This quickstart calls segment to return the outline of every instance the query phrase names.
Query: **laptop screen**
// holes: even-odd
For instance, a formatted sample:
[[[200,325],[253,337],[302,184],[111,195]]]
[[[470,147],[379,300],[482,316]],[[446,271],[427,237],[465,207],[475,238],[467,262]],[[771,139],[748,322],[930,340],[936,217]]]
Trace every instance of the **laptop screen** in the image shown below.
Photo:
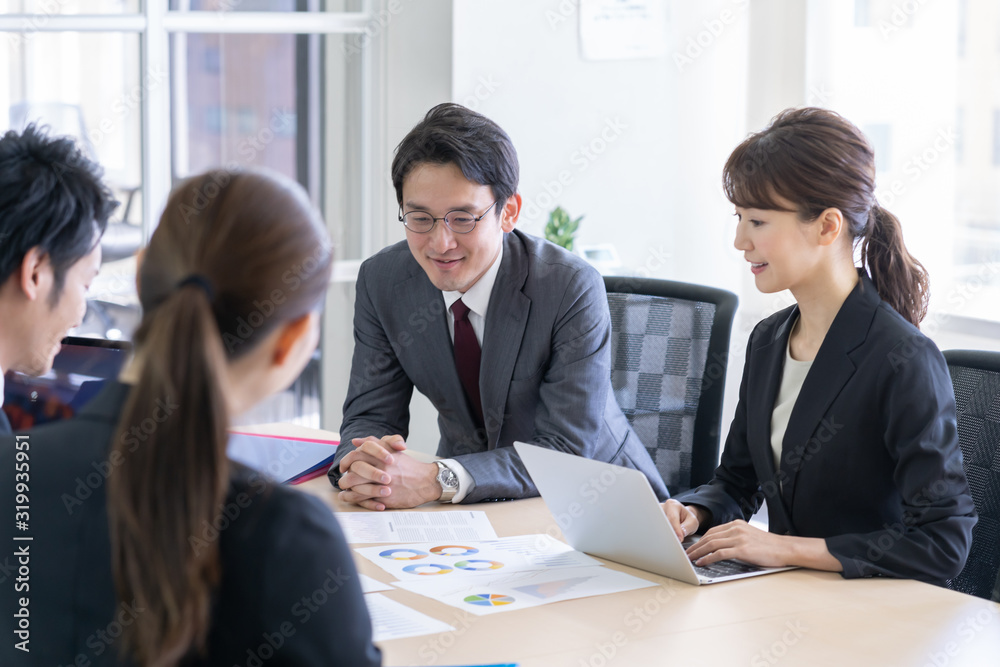
[[[130,342],[76,337],[66,337],[61,342],[62,347],[54,360],[52,369],[43,376],[33,377],[10,371],[5,375],[3,409],[15,431],[31,428],[42,424],[72,417],[92,398],[96,395],[107,380],[116,378],[129,357],[132,347]]]

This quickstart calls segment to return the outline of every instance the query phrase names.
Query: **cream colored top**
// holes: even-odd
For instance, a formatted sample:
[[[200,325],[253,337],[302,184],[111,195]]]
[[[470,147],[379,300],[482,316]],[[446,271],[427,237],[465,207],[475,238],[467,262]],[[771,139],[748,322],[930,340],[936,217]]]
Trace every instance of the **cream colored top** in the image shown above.
[[[771,443],[776,471],[780,469],[780,460],[782,448],[782,444],[790,416],[805,379],[814,361],[799,361],[792,358],[790,352],[790,336],[789,342],[786,346],[785,362],[779,392],[773,408],[771,423]]]

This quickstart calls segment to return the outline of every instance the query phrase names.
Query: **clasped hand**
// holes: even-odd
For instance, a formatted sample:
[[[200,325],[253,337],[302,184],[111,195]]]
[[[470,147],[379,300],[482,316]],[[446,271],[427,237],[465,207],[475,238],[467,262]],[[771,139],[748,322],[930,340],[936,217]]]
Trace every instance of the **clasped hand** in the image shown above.
[[[404,439],[399,434],[382,437],[356,438],[352,440],[355,450],[347,454],[340,462],[339,468],[342,475],[338,483],[341,490],[339,498],[343,501],[374,510],[411,508],[440,498],[441,488],[436,480],[437,466],[433,463],[421,463],[405,453],[406,447]]]

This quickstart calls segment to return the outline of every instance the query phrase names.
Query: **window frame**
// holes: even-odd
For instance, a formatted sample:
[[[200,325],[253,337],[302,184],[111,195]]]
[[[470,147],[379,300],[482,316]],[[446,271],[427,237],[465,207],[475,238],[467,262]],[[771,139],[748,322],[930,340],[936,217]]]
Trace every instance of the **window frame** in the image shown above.
[[[342,223],[357,225],[360,238],[360,258],[346,258],[358,260],[373,253],[380,238],[374,221],[384,214],[385,205],[378,185],[385,168],[381,150],[384,146],[385,42],[381,31],[373,29],[384,10],[385,0],[363,0],[361,11],[279,11],[257,12],[168,10],[166,1],[146,0],[136,14],[0,14],[0,32],[28,34],[39,32],[79,32],[138,33],[140,38],[140,83],[148,72],[171,71],[170,38],[172,34],[212,33],[225,34],[365,35],[369,38],[357,54],[361,61],[361,110],[358,129],[362,141],[359,201],[359,219]],[[168,86],[140,86],[140,154],[142,181],[142,218],[143,240],[148,241],[171,189],[172,145],[171,102],[174,84]],[[312,172],[309,185],[322,185]],[[319,192],[311,191],[313,197],[323,200]]]

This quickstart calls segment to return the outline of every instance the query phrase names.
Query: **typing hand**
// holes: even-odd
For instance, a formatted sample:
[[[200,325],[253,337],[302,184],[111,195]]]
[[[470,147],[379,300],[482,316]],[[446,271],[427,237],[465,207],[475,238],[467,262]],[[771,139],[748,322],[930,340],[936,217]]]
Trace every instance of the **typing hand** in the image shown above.
[[[712,528],[695,544],[687,549],[687,554],[696,565],[703,566],[719,561],[736,558],[751,564],[766,567],[779,567],[792,564],[791,541],[788,537],[767,532],[740,520],[736,520],[729,523]]]
[[[668,499],[662,506],[665,514],[679,540],[683,542],[686,537],[695,533],[698,529],[701,523],[701,518],[696,511],[700,508],[695,508],[691,506],[686,506],[674,499]]]
[[[340,462],[340,469],[343,474],[338,484],[342,490],[339,496],[342,501],[379,511],[389,508],[397,509],[414,507],[440,498],[441,488],[436,480],[437,466],[432,463],[420,463],[403,452],[407,446],[400,435],[392,435],[380,439],[372,437],[352,440],[356,450],[350,453]]]

